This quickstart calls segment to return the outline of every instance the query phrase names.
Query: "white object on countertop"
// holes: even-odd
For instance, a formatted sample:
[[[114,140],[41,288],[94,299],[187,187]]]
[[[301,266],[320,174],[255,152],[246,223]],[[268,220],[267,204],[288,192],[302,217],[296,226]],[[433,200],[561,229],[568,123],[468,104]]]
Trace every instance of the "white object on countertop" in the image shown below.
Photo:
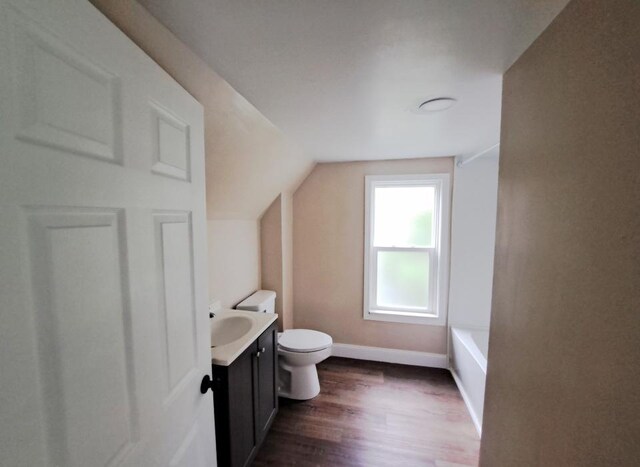
[[[215,313],[222,309],[220,300],[214,300],[210,302],[209,308],[209,312],[211,313]]]

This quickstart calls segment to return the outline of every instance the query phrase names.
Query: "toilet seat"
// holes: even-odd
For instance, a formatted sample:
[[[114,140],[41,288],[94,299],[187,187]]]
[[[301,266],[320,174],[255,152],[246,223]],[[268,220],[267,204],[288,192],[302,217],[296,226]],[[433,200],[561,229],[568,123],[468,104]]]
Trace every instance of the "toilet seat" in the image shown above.
[[[318,331],[303,329],[285,330],[279,338],[278,342],[281,349],[291,352],[307,353],[314,352],[326,349],[332,345],[332,340],[331,336]]]

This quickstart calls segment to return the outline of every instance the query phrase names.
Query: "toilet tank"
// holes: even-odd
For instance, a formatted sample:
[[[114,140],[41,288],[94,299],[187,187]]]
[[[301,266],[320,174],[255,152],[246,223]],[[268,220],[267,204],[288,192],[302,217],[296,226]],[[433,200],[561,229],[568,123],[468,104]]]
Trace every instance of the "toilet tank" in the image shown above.
[[[236,309],[241,310],[253,311],[267,313],[275,313],[275,304],[276,294],[274,291],[264,290],[259,290],[244,300],[236,306]]]

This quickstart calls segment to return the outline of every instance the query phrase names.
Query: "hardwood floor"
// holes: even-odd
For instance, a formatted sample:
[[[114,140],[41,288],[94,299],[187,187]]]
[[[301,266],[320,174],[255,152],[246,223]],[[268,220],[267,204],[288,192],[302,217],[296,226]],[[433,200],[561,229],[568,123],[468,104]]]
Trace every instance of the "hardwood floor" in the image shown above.
[[[280,411],[253,465],[260,466],[431,466],[445,467],[477,465],[480,441],[463,401],[449,372],[442,370],[331,357],[318,366],[321,388],[321,394],[311,401],[297,402],[280,399]]]

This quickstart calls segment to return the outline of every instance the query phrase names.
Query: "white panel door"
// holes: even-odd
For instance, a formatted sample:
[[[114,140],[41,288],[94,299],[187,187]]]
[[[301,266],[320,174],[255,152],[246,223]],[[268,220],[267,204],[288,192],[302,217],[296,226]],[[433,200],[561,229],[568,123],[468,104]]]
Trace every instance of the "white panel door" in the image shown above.
[[[203,112],[199,104],[85,0],[3,0],[0,4],[0,466],[215,466],[215,450],[212,394],[200,394],[200,381],[210,372],[205,237]]]

